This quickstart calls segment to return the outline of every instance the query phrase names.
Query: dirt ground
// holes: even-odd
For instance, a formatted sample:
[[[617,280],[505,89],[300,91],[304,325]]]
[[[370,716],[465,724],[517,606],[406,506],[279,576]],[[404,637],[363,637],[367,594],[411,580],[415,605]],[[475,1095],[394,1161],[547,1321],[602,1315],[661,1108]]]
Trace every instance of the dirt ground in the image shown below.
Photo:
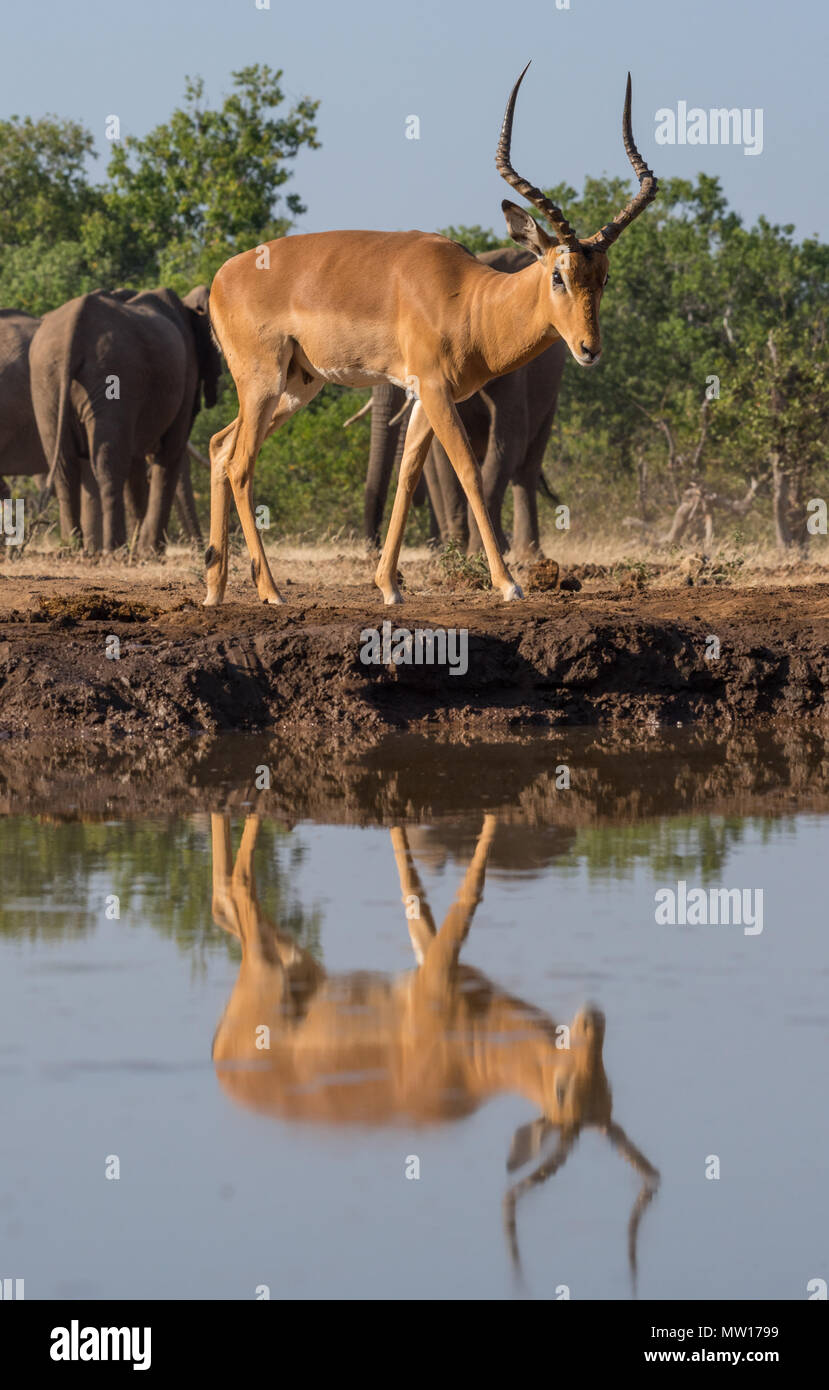
[[[0,738],[193,734],[222,730],[317,730],[351,739],[379,737],[390,730],[475,732],[534,725],[645,723],[667,725],[823,721],[829,717],[829,574],[798,584],[791,572],[775,581],[751,578],[691,557],[664,567],[649,565],[575,565],[556,579],[555,565],[521,577],[529,593],[524,602],[505,605],[491,592],[469,591],[426,558],[404,556],[405,605],[384,609],[364,555],[328,553],[276,554],[272,566],[287,603],[279,609],[258,603],[241,556],[234,560],[225,606],[204,610],[200,558],[187,551],[141,567],[111,560],[99,564],[28,553],[0,565]],[[366,664],[360,659],[362,629],[380,629],[387,619],[394,627],[468,629],[468,669],[463,675],[446,665]]]

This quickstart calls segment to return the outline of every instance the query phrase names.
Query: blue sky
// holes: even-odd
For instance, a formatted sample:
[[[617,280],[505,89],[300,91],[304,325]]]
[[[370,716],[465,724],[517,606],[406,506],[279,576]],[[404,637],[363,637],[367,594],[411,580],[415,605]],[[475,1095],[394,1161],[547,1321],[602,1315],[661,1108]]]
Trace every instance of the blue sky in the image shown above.
[[[528,57],[534,59],[520,99],[512,152],[519,171],[544,187],[563,179],[580,188],[585,174],[629,173],[620,138],[620,115],[627,67],[634,81],[634,130],[641,150],[659,175],[694,176],[700,169],[720,177],[731,205],[750,223],[761,213],[795,224],[800,235],[826,235],[829,206],[827,169],[829,6],[822,0],[702,0],[683,6],[664,0],[570,0],[569,9],[558,9],[556,0],[509,6],[502,0],[420,0],[411,4],[380,0],[317,0],[313,5],[272,0],[270,10],[257,9],[255,0],[74,0],[43,0],[36,6],[6,8],[0,74],[0,116],[55,113],[80,119],[95,132],[102,155],[95,168],[103,176],[106,152],[104,118],[117,113],[124,133],[145,133],[182,100],[185,75],[202,75],[214,104],[228,88],[231,70],[256,61],[283,68],[286,95],[319,97],[321,150],[300,155],[292,185],[308,206],[300,231],[342,227],[435,228],[455,223],[501,226],[500,200],[507,190],[494,170],[493,155],[506,95]],[[747,156],[740,146],[656,145],[656,111],[683,101],[691,106],[763,109],[764,149],[758,157]],[[406,139],[406,117],[419,116],[420,140]]]

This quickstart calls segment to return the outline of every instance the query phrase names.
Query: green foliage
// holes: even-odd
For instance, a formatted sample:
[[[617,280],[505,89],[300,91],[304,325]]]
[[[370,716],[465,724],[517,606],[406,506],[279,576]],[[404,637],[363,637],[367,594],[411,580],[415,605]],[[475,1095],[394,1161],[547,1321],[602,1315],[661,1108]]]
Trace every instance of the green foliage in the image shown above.
[[[184,105],[144,137],[129,136],[113,145],[106,185],[94,186],[88,182],[84,163],[93,152],[93,135],[77,122],[52,118],[0,121],[0,181],[4,193],[0,219],[0,305],[39,314],[93,288],[128,284],[144,290],[164,283],[184,294],[197,283],[209,283],[217,268],[235,252],[285,233],[305,209],[298,194],[281,192],[291,176],[290,163],[302,147],[319,148],[314,117],[319,103],[304,97],[282,116],[273,114],[283,101],[280,71],[254,64],[233,73],[233,89],[217,109],[207,105],[202,80],[187,80]]]
[[[491,578],[487,561],[483,551],[468,557],[455,539],[450,539],[439,554],[438,560],[445,577],[452,587],[476,590],[485,590],[491,588]]]
[[[659,883],[698,875],[704,885],[720,880],[728,859],[749,834],[756,834],[764,844],[770,843],[781,822],[769,817],[742,817],[727,815],[665,818],[658,821],[634,821],[628,824],[588,826],[578,830],[572,846],[559,862],[561,868],[575,872],[585,866],[592,881],[629,881],[642,866]]]
[[[319,103],[304,97],[282,118],[271,114],[284,100],[280,73],[258,63],[232,73],[234,89],[217,110],[207,106],[202,80],[186,80],[184,106],[144,137],[128,136],[114,147],[109,169],[110,184],[101,212],[86,224],[86,243],[92,253],[112,246],[113,232],[121,250],[121,280],[162,282],[183,289],[209,280],[227,257],[254,244],[282,235],[305,209],[298,194],[279,192],[292,175],[288,165],[304,145],[317,149],[315,116]]]
[[[477,224],[469,226],[462,225],[438,229],[440,234],[460,243],[474,254],[514,245],[508,237],[500,237],[490,229],[486,229]]]
[[[0,874],[6,889],[0,907],[0,934],[50,939],[69,934],[84,937],[105,919],[106,895],[116,894],[120,902],[120,923],[125,930],[144,923],[175,940],[184,951],[219,947],[237,954],[239,941],[214,924],[211,909],[211,844],[209,827],[200,821],[174,817],[162,823],[150,820],[117,822],[70,821],[47,825],[26,817],[7,817],[0,846]],[[267,819],[261,824],[255,859],[257,895],[264,911],[307,949],[319,952],[320,910],[303,908],[290,887],[306,853],[301,840]],[[28,886],[37,885],[38,900],[60,905],[52,912],[32,912]]]
[[[4,193],[0,205],[0,247],[27,247],[36,237],[48,242],[74,240],[80,220],[101,202],[99,193],[88,184],[84,162],[94,154],[92,134],[78,122],[49,116],[36,120],[13,116],[0,122],[0,185]]]
[[[343,388],[329,387],[265,442],[256,468],[256,500],[271,508],[271,525],[279,532],[322,534],[343,529],[358,532],[362,530],[363,495],[367,462],[370,425],[365,417],[344,430],[344,421],[364,404],[364,395]]]
[[[75,121],[47,117],[37,120],[14,118],[0,122],[0,185],[4,191],[0,211],[0,307],[14,307],[38,315],[106,281],[111,265],[89,263],[79,237],[79,226],[101,206],[101,192],[88,184],[85,166],[87,159],[94,155],[92,134]]]
[[[38,316],[76,296],[101,287],[113,286],[118,280],[117,265],[104,257],[89,261],[81,243],[71,240],[54,242],[44,236],[35,236],[27,245],[5,248],[0,263],[0,305],[13,307]]]
[[[665,180],[656,201],[613,246],[609,255],[610,277],[601,308],[603,359],[597,371],[584,372],[568,361],[556,434],[557,479],[570,477],[578,489],[616,491],[608,512],[618,508],[618,483],[631,476],[635,462],[645,463],[652,497],[658,508],[672,507],[691,474],[713,480],[720,491],[735,498],[744,494],[752,475],[761,476],[775,447],[788,467],[826,466],[824,441],[829,420],[829,370],[825,351],[829,297],[829,246],[812,241],[795,244],[791,227],[770,225],[764,218],[749,230],[729,208],[717,180],[700,174],[695,183],[681,179]],[[599,228],[626,202],[631,190],[623,181],[587,179],[582,197],[565,185],[548,192],[584,236]],[[720,394],[702,414],[708,378],[718,377]],[[675,443],[674,476],[669,475],[666,425]],[[632,482],[626,486],[629,507],[634,499]]]

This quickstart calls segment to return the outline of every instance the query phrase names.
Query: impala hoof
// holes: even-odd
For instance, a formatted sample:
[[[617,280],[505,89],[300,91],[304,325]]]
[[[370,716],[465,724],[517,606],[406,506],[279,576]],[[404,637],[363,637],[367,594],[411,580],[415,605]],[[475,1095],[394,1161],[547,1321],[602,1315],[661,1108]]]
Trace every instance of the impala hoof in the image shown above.
[[[274,596],[268,596],[262,601],[267,604],[277,606],[283,606],[286,602],[281,595],[278,594]]]
[[[399,590],[394,590],[389,594],[384,596],[384,602],[385,606],[394,606],[403,604],[403,597]]]
[[[502,591],[503,602],[507,602],[523,599],[524,595],[522,589],[518,584],[514,582]]]

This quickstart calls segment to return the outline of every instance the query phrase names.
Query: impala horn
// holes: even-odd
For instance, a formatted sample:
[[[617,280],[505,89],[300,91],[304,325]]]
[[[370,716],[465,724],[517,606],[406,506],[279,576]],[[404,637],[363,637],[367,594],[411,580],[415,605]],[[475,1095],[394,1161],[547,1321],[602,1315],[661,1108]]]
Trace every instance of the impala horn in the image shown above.
[[[658,189],[658,181],[637,150],[633,139],[631,115],[631,76],[628,72],[623,116],[623,140],[626,152],[640,184],[639,190],[623,210],[616,215],[612,222],[588,239],[589,243],[605,251],[618,238],[623,230],[633,221],[656,196]]]
[[[586,243],[605,251],[615,242],[622,232],[644,209],[655,198],[658,191],[658,181],[639,153],[633,139],[631,113],[632,90],[630,73],[628,73],[624,106],[622,132],[625,149],[640,185],[638,192],[613,220],[588,239]],[[572,250],[579,250],[579,241],[563,214],[541,191],[517,174],[510,163],[510,148],[515,105],[518,91],[528,68],[528,63],[512,90],[507,106],[496,153],[496,167],[503,178],[544,215],[553,228],[559,241]]]
[[[542,212],[552,227],[559,242],[574,250],[579,250],[578,239],[561,211],[536,187],[515,172],[510,161],[510,150],[514,112],[518,91],[528,68],[528,63],[513,88],[507,104],[495,157],[496,168],[503,178],[518,192]]]

